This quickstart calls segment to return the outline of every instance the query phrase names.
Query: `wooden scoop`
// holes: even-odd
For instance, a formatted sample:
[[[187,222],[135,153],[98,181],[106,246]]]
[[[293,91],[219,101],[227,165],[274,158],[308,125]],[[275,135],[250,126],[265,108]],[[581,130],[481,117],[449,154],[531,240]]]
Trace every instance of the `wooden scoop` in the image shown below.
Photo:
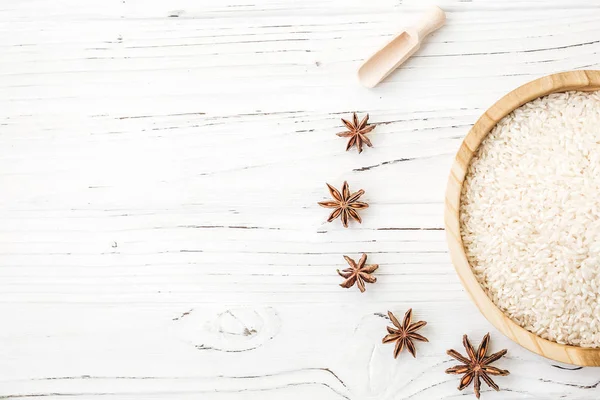
[[[418,50],[423,40],[427,35],[443,26],[446,19],[444,11],[436,6],[431,6],[416,25],[408,28],[395,37],[394,39],[366,60],[358,70],[358,75],[360,83],[369,88],[373,88],[409,58],[412,54]]]

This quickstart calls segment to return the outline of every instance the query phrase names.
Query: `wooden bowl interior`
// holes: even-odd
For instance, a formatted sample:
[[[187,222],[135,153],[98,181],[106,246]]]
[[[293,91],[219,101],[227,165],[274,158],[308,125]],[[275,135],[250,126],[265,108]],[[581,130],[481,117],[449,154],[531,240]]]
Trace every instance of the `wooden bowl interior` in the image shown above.
[[[464,287],[483,315],[500,331],[514,341],[529,350],[547,358],[566,363],[582,366],[600,366],[600,348],[585,348],[560,344],[541,338],[519,326],[509,318],[492,302],[478,282],[467,260],[460,232],[459,210],[462,186],[470,161],[484,138],[501,119],[520,106],[537,98],[553,93],[575,90],[582,91],[591,91],[600,90],[600,71],[570,71],[546,76],[528,83],[512,91],[499,100],[482,115],[466,136],[458,152],[449,177],[445,200],[445,225],[448,244],[452,261]]]

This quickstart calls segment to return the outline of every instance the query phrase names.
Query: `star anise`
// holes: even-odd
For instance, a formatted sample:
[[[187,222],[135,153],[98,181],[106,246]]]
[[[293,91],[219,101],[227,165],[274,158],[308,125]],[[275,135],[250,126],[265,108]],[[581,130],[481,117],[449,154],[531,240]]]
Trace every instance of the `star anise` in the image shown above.
[[[508,351],[505,349],[486,357],[489,344],[490,336],[488,332],[484,337],[476,352],[469,341],[467,335],[463,335],[463,344],[469,358],[465,357],[454,350],[447,350],[448,355],[463,363],[463,365],[458,365],[450,368],[445,371],[448,374],[464,374],[460,381],[459,390],[466,388],[470,383],[474,381],[474,391],[477,398],[480,398],[481,378],[489,386],[499,392],[499,388],[488,375],[504,376],[509,375],[509,371],[490,366],[489,364],[503,357]]]
[[[337,136],[350,138],[347,145],[346,150],[347,151],[354,146],[358,149],[358,153],[362,152],[363,143],[370,147],[373,147],[371,142],[366,136],[366,134],[372,131],[375,127],[375,125],[366,125],[369,117],[368,113],[359,123],[356,113],[353,113],[353,120],[354,121],[350,122],[344,119],[341,120],[349,130],[337,134]]]
[[[378,264],[369,265],[365,265],[367,257],[367,255],[363,253],[357,264],[354,260],[347,256],[344,256],[344,258],[350,266],[342,271],[337,270],[337,273],[341,276],[346,279],[340,286],[346,288],[350,288],[356,283],[361,292],[365,292],[365,282],[371,283],[375,283],[377,279],[371,275],[378,267]]]
[[[392,312],[388,311],[388,315],[395,327],[387,327],[388,334],[381,341],[385,343],[396,341],[396,345],[394,351],[394,358],[396,358],[402,351],[405,346],[408,350],[415,358],[416,356],[416,349],[413,340],[428,342],[428,339],[416,332],[428,323],[424,321],[419,321],[415,323],[411,323],[412,317],[412,309],[409,309],[405,314],[402,324],[401,325]]]
[[[353,219],[360,223],[363,221],[357,211],[368,207],[367,203],[356,201],[365,193],[363,189],[351,194],[347,182],[345,181],[342,187],[342,193],[327,183],[327,185],[334,201],[326,201],[317,203],[320,205],[327,208],[335,208],[326,221],[331,222],[339,216],[341,216],[342,225],[347,228],[349,219]]]

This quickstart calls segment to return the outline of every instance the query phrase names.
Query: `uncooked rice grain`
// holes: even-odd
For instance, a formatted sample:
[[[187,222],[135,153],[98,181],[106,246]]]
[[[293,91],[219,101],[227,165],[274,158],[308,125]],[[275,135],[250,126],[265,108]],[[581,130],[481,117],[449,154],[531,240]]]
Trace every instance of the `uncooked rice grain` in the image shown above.
[[[543,338],[560,343],[588,347],[600,347],[600,190],[600,92],[567,92],[543,97],[525,104],[501,120],[484,140],[470,163],[462,190],[460,211],[461,235],[468,260],[478,280],[492,301],[517,324]]]

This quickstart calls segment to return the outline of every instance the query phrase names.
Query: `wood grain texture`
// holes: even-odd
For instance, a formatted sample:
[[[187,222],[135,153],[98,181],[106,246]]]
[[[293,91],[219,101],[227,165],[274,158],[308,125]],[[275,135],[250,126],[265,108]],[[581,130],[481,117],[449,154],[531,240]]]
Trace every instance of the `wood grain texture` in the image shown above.
[[[442,373],[452,363],[444,350],[459,347],[464,332],[474,339],[492,331],[492,349],[509,348],[508,357],[498,364],[512,373],[497,382],[504,391],[482,393],[486,399],[598,399],[598,371],[553,363],[517,346],[488,323],[468,298],[450,262],[444,236],[443,207],[447,175],[461,141],[478,117],[503,94],[532,79],[562,70],[599,68],[599,1],[501,1],[481,0],[440,2],[449,19],[405,65],[374,90],[362,89],[355,77],[360,62],[420,14],[422,0],[202,0],[5,1],[0,3],[0,188],[0,398],[9,399],[324,399],[450,399],[473,394],[456,391],[457,379]],[[401,315],[409,308],[429,325],[422,332],[431,341],[418,347],[419,359],[392,357],[393,345],[382,345],[388,309]],[[362,225],[326,224],[327,211],[315,204],[328,197],[325,181],[338,186],[344,181],[366,191]],[[356,258],[363,251],[380,266],[366,294],[340,288],[336,269],[344,266],[343,254]],[[371,114],[373,149],[346,153],[340,118],[355,112]]]
[[[471,160],[483,140],[499,121],[517,108],[534,99],[554,93],[575,90],[591,91],[600,90],[600,70],[584,70],[582,71],[570,71],[546,76],[525,84],[507,94],[490,107],[479,119],[465,138],[452,167],[446,192],[445,207],[445,217],[446,235],[453,263],[464,286],[479,309],[494,326],[510,338],[527,349],[540,355],[558,361],[583,366],[600,366],[600,349],[594,349],[563,345],[542,338],[522,328],[505,315],[490,299],[478,282],[469,264],[464,248],[460,230],[460,220],[459,215],[462,186]]]

